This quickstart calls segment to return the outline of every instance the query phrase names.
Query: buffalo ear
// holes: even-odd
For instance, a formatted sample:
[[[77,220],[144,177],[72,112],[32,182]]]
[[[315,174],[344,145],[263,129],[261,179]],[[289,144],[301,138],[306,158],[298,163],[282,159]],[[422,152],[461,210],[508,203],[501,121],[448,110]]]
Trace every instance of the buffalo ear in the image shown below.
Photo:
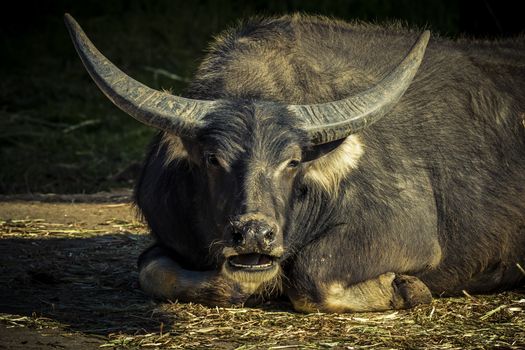
[[[203,154],[201,145],[197,142],[196,142],[192,139],[181,137],[181,141],[184,148],[187,153],[189,161],[197,165],[202,165],[203,158],[202,154]]]
[[[341,139],[322,144],[313,145],[303,151],[302,162],[308,162],[317,159],[333,151],[344,142],[346,138]]]

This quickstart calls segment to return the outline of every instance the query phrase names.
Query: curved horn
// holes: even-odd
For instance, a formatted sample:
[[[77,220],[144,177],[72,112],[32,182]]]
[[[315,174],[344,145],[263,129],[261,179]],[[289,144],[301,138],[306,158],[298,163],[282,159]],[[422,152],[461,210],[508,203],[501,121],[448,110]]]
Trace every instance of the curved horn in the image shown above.
[[[345,99],[326,103],[307,105],[293,105],[287,106],[291,111],[304,121],[306,130],[313,144],[322,144],[341,139],[359,131],[377,121],[394,107],[411,83],[421,63],[430,35],[430,31],[424,31],[413,46],[410,51],[397,67],[392,70],[388,75],[372,88]]]
[[[193,137],[198,126],[203,125],[202,117],[208,112],[213,105],[214,101],[206,101],[189,99],[176,96],[150,88],[126,75],[99,52],[76,21],[69,14],[65,14],[64,19],[75,47],[87,71],[102,91],[117,107],[144,124],[181,136]]]

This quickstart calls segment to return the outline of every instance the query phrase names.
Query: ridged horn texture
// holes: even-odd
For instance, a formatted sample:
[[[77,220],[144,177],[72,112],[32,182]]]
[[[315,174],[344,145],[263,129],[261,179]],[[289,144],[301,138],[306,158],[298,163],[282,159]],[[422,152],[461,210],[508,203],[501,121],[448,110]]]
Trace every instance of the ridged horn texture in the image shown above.
[[[194,136],[197,129],[205,124],[202,119],[214,105],[213,101],[194,100],[176,96],[150,88],[126,75],[98,51],[72,16],[65,14],[64,19],[75,47],[87,71],[102,91],[115,105],[134,118],[147,125],[181,136],[190,138]]]
[[[410,85],[422,61],[430,35],[430,31],[424,31],[403,60],[383,79],[378,84],[367,90],[342,100],[325,103],[308,105],[288,105],[289,110],[303,120],[305,129],[314,144],[322,144],[344,138],[363,129],[377,121],[392,109]]]

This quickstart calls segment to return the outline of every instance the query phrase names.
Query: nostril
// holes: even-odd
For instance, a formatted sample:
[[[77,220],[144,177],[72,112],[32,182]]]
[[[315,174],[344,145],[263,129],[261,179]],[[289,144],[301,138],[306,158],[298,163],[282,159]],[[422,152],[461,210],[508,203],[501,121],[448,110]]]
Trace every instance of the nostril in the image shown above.
[[[239,231],[233,231],[232,236],[232,242],[236,245],[242,245],[244,242],[244,235]]]
[[[273,230],[269,228],[269,229],[264,230],[263,235],[264,238],[267,243],[269,243],[273,242],[275,238],[275,234]]]

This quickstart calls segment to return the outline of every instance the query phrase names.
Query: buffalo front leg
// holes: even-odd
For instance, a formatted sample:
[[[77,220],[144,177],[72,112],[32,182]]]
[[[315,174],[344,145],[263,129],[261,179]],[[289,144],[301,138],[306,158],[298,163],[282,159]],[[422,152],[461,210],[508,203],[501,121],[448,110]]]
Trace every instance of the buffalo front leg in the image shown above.
[[[176,261],[171,258],[166,250],[158,246],[154,246],[140,256],[139,261],[139,279],[140,285],[144,292],[154,297],[167,300],[178,300],[184,302],[194,302],[204,304],[210,306],[225,306],[240,305],[246,302],[253,292],[250,288],[228,279],[222,276],[219,271],[193,271],[182,268]]]
[[[389,272],[381,275],[376,278],[367,280],[353,285],[347,285],[342,282],[320,283],[313,289],[307,290],[289,289],[288,294],[296,310],[303,312],[348,312],[381,311],[392,309],[402,309],[411,308],[419,304],[431,303],[432,298],[431,293],[427,286],[416,277],[397,274]]]

